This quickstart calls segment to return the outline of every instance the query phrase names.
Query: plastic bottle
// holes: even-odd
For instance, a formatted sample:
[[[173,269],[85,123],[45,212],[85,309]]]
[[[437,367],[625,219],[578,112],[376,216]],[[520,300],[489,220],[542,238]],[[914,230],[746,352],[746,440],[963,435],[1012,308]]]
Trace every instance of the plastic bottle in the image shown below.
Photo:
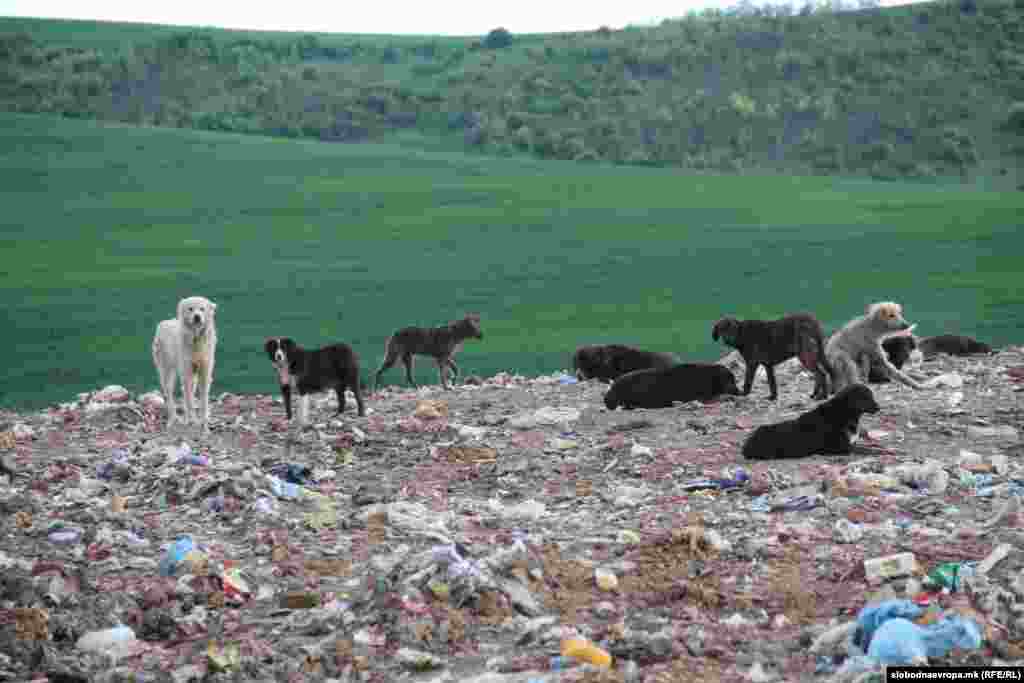
[[[71,545],[78,542],[82,534],[81,530],[62,528],[52,531],[48,536],[50,541],[56,544],[63,545]]]
[[[89,632],[80,637],[76,644],[77,649],[85,651],[101,653],[122,649],[136,640],[136,635],[130,627],[121,625],[113,628]]]

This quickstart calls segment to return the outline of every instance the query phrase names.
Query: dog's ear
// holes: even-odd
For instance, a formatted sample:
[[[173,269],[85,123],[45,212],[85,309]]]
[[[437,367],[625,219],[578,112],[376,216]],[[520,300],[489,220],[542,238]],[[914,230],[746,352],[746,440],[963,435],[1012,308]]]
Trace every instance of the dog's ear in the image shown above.
[[[266,338],[263,348],[265,352],[270,353],[272,352],[272,346],[275,341],[275,338]]]
[[[720,320],[713,325],[712,333],[712,337],[713,341],[718,341],[720,334],[719,335],[720,326],[722,321]]]
[[[211,316],[215,314],[218,307],[219,306],[215,303],[211,301],[209,304]]]
[[[180,299],[177,305],[177,318],[179,321],[183,320],[184,314],[185,303],[185,299]]]

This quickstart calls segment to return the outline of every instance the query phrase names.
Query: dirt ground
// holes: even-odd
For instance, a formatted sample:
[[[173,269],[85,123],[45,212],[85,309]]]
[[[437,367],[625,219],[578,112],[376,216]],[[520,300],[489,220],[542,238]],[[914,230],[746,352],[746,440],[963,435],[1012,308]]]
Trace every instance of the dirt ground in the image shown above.
[[[836,680],[852,677],[847,640],[822,635],[856,619],[863,607],[892,599],[912,600],[922,611],[912,620],[922,628],[952,614],[974,622],[983,636],[979,647],[959,647],[929,658],[930,664],[1024,664],[1024,462],[1021,438],[1024,347],[986,357],[929,359],[910,372],[937,385],[919,392],[892,384],[871,385],[883,410],[862,420],[863,437],[850,456],[748,463],[739,450],[754,427],[797,415],[811,406],[812,378],[792,362],[778,368],[780,399],[771,403],[763,375],[748,396],[658,410],[606,411],[601,400],[607,385],[560,376],[529,378],[501,375],[454,388],[390,389],[367,397],[368,416],[356,418],[352,398],[340,417],[332,396],[314,400],[311,427],[288,426],[277,396],[218,396],[208,436],[189,426],[166,430],[162,400],[109,387],[34,414],[0,413],[0,461],[14,477],[0,477],[0,680],[80,681],[145,680],[527,681]],[[569,639],[584,638],[611,658],[608,669],[560,654]],[[934,577],[943,563],[956,563],[966,578],[942,589]],[[869,560],[909,552],[910,565],[890,561],[878,578]],[[169,561],[169,545],[187,535],[196,552]],[[129,627],[115,644],[95,644],[115,626]]]

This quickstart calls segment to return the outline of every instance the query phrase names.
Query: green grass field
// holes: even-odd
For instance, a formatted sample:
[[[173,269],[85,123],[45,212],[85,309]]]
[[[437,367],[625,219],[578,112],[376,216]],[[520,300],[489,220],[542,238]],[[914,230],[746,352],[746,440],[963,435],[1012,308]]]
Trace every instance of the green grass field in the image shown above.
[[[385,338],[400,325],[437,325],[472,310],[482,313],[485,340],[468,343],[458,358],[465,374],[507,370],[530,374],[566,368],[571,350],[579,343],[621,341],[678,352],[687,359],[716,359],[724,349],[710,340],[710,324],[723,313],[766,318],[801,308],[815,311],[829,329],[858,314],[872,300],[899,299],[921,334],[963,331],[998,345],[1023,341],[1024,285],[1020,274],[1024,193],[985,192],[956,185],[884,183],[816,177],[687,175],[679,171],[421,152],[384,144],[345,145],[2,114],[0,120],[0,178],[4,200],[0,231],[5,276],[0,283],[8,347],[0,385],[0,406],[25,408],[52,404],[103,384],[120,383],[135,391],[157,388],[149,347],[157,321],[173,316],[179,298],[200,293],[218,302],[219,342],[215,392],[277,392],[272,372],[260,348],[266,335],[287,334],[308,347],[338,340],[351,343],[361,355],[365,378],[380,364]],[[436,369],[421,359],[417,377],[436,383]],[[401,369],[393,369],[384,381],[402,382]]]

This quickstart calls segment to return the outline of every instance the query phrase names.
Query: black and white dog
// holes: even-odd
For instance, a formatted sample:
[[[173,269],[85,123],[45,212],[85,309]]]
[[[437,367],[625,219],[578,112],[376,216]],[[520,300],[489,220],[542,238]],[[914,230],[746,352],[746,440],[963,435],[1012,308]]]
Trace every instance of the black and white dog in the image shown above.
[[[276,337],[267,339],[264,348],[276,370],[283,396],[288,420],[292,418],[291,398],[293,390],[301,396],[300,423],[304,425],[308,422],[308,403],[310,394],[334,389],[337,396],[339,415],[344,412],[346,403],[345,392],[347,388],[353,392],[358,406],[358,416],[366,416],[360,385],[358,355],[348,344],[338,343],[318,349],[308,350],[302,348],[289,338]]]
[[[807,457],[816,454],[844,455],[850,453],[852,445],[857,441],[860,417],[866,413],[878,413],[879,407],[869,386],[857,383],[847,387],[809,411],[794,419],[757,427],[746,440],[742,448],[743,458],[751,460],[788,459]]]
[[[672,407],[674,401],[683,403],[695,400],[708,401],[723,395],[740,395],[735,378],[729,369],[721,365],[701,363],[681,363],[668,368],[652,368],[634,371],[621,376],[613,384],[603,398],[607,409],[614,410],[620,405],[627,410],[635,408],[655,409]]]

